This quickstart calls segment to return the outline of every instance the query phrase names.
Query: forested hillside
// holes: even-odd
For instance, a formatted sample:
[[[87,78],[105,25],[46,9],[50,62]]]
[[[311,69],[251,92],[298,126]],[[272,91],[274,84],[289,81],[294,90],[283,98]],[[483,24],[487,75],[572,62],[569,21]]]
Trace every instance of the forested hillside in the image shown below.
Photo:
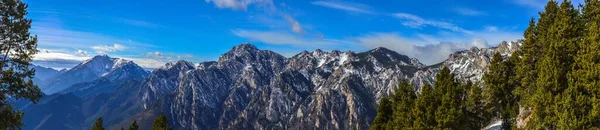
[[[600,128],[600,2],[596,0],[586,0],[584,5],[574,5],[568,0],[559,2],[550,0],[537,19],[532,18],[528,27],[524,32],[524,42],[520,50],[515,52],[509,57],[498,54],[494,55],[489,69],[479,83],[463,83],[456,79],[445,67],[436,77],[434,85],[425,85],[420,92],[406,81],[400,84],[397,91],[388,98],[383,98],[378,108],[378,113],[370,129],[479,129],[491,124],[496,120],[502,121],[502,129],[583,129]]]

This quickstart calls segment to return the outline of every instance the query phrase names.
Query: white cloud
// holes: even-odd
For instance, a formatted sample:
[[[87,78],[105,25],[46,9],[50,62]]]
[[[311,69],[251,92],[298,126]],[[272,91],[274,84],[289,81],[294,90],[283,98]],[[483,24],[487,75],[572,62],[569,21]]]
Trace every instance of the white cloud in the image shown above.
[[[436,41],[422,37],[406,37],[401,35],[397,33],[373,33],[367,35],[361,36],[357,38],[357,42],[362,46],[368,48],[385,47],[392,50],[410,57],[414,57],[418,59],[422,62],[429,65],[433,64],[438,63],[446,59],[448,55],[454,52],[462,50],[466,50],[474,46],[481,48],[489,47],[486,42],[480,39],[472,39],[469,41],[443,42],[431,43]]]
[[[83,53],[87,54],[87,52],[82,50],[78,50],[72,53],[66,52],[68,51],[57,50],[39,49],[44,50],[34,56],[33,63],[41,66],[53,68],[58,70],[63,69],[69,69],[86,60],[92,58],[92,56],[86,55],[82,55]],[[161,52],[149,52],[148,55],[152,55],[152,57],[145,58],[141,58],[129,56],[111,55],[109,56],[116,58],[121,58],[125,59],[130,60],[144,68],[149,68],[153,69],[158,68],[165,64],[165,63],[179,60],[182,58],[176,59],[164,56]],[[190,55],[183,55],[179,57],[186,58],[194,58]],[[161,57],[155,57],[159,55]]]
[[[133,25],[133,26],[146,27],[151,28],[162,27],[161,25],[155,24],[150,22],[138,20],[125,19],[121,18],[122,19],[118,19],[122,22],[126,24]]]
[[[486,31],[493,32],[498,31],[498,27],[494,26],[486,26],[485,29]]]
[[[166,61],[162,61],[157,59],[145,58],[139,58],[123,57],[119,57],[117,58],[122,58],[128,60],[130,60],[142,67],[144,68],[148,68],[153,69],[159,68],[167,63]]]
[[[250,5],[255,5],[259,7],[264,9],[265,14],[272,16],[277,17],[276,19],[269,18],[269,20],[263,19],[259,19],[262,21],[284,21],[288,23],[287,25],[281,26],[279,27],[283,27],[288,28],[293,32],[296,33],[303,34],[306,32],[305,31],[301,25],[301,23],[293,17],[287,13],[279,9],[274,5],[272,0],[204,0],[208,3],[212,3],[218,8],[228,8],[234,10],[247,10]],[[278,25],[272,25],[269,23],[262,23],[267,25],[273,27]],[[251,18],[253,17],[252,15]]]
[[[100,45],[108,43],[121,43],[132,46],[135,46],[139,48],[156,48],[157,46],[146,44],[136,42],[129,39],[115,37],[97,33],[82,31],[65,29],[57,23],[50,21],[46,21],[42,20],[36,21],[33,22],[31,32],[38,36],[38,43],[39,47],[50,48],[87,48],[91,46]]]
[[[402,24],[408,27],[415,28],[419,28],[427,26],[431,26],[435,27],[463,33],[468,34],[473,34],[473,32],[469,30],[467,30],[454,24],[448,22],[433,20],[428,20],[412,14],[404,13],[397,13],[392,15],[402,20],[404,20]]]
[[[80,56],[84,56],[85,57],[89,56],[89,53],[87,51],[81,50],[76,50],[78,51],[74,52]],[[48,52],[47,50],[46,52]]]
[[[310,3],[312,3],[312,4],[326,7],[341,10],[351,12],[367,14],[374,14],[374,12],[369,9],[370,7],[366,5],[362,4],[354,3],[343,2],[329,1],[315,1]]]
[[[58,50],[54,50],[42,49],[40,50],[45,50],[34,55],[33,63],[41,66],[54,68],[55,69],[62,69],[74,67],[74,66],[91,57],[79,55],[77,52],[73,53],[66,52]]]
[[[290,16],[289,15],[285,15],[284,17],[286,20],[287,21],[290,23],[292,31],[296,33],[304,34],[305,33],[300,24],[300,23]]]
[[[91,48],[96,51],[96,52],[101,54],[105,54],[109,52],[122,51],[128,48],[120,44],[118,44],[116,43],[111,46],[107,45],[103,45],[93,46]]]
[[[148,52],[146,55],[146,57],[151,58],[164,58],[164,54],[160,52]]]
[[[456,8],[453,10],[462,15],[473,16],[477,16],[486,15],[488,14],[482,11],[475,10],[467,8]]]
[[[166,53],[155,51],[157,52],[147,52],[145,58],[133,58],[129,57],[126,59],[130,59],[141,66],[145,68],[149,68],[154,69],[158,68],[169,62],[175,62],[179,60],[184,60],[193,62],[197,62],[200,61],[196,56],[189,54],[180,54],[170,53],[164,54]]]
[[[247,10],[248,6],[253,4],[262,5],[272,5],[272,0],[205,0],[205,2],[209,3],[213,3],[216,7],[221,8],[228,8],[234,10]]]

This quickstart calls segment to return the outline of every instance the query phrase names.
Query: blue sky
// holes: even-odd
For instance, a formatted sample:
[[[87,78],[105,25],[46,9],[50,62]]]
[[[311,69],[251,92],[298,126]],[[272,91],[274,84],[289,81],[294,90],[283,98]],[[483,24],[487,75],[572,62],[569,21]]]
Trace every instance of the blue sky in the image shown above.
[[[377,47],[386,47],[406,55],[419,58],[425,64],[433,64],[442,61],[453,51],[468,49],[473,46],[482,47],[492,47],[504,40],[513,41],[522,37],[522,32],[527,26],[529,18],[536,17],[545,4],[546,0],[374,0],[349,1],[261,0],[180,0],[176,2],[161,0],[88,0],[84,1],[62,0],[23,0],[29,4],[29,18],[33,19],[32,33],[38,35],[40,53],[35,57],[36,64],[56,68],[69,68],[92,56],[102,54],[131,60],[147,68],[157,68],[168,62],[183,60],[198,62],[215,60],[234,46],[247,41],[263,49],[269,49],[286,56],[291,56],[303,50],[313,50],[319,48],[325,50],[341,50],[364,51]]]

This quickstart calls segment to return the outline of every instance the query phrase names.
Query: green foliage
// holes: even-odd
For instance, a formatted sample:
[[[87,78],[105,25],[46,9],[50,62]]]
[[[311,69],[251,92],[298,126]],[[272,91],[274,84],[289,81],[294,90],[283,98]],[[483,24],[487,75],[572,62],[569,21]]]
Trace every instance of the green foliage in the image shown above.
[[[31,20],[24,17],[27,13],[27,4],[26,4],[19,0],[0,0],[0,129],[20,129],[23,125],[21,122],[24,113],[13,109],[11,105],[7,103],[7,97],[10,97],[18,99],[28,99],[36,103],[38,102],[41,97],[40,89],[32,82],[34,71],[33,69],[28,68],[32,59],[34,54],[38,53],[37,46],[37,36],[31,36],[29,30],[31,27]]]
[[[417,99],[415,103],[414,108],[412,111],[415,118],[413,122],[413,128],[416,129],[433,129],[434,126],[437,126],[437,122],[435,120],[435,112],[437,109],[439,102],[437,95],[435,95],[433,88],[428,84],[424,84],[421,89],[421,92],[418,99]]]
[[[377,110],[377,115],[375,118],[373,124],[372,122],[371,130],[383,130],[388,129],[388,125],[393,119],[393,110],[391,101],[387,98],[382,98],[380,101],[379,106]]]
[[[444,129],[464,129],[465,122],[463,122],[465,117],[462,107],[462,102],[463,104],[465,90],[461,84],[455,81],[454,76],[447,67],[444,67],[438,74],[436,77],[434,93],[441,99],[440,104],[435,113],[435,119],[437,123],[437,128]]]
[[[514,66],[510,60],[504,60],[500,53],[494,53],[488,72],[483,76],[483,80],[485,81],[486,93],[490,95],[487,100],[491,103],[492,112],[495,116],[500,117],[503,122],[502,126],[504,130],[513,128],[515,123],[515,119],[518,113],[517,96],[512,93],[519,85],[514,78],[516,74]]]
[[[454,76],[446,66],[436,76],[435,88],[427,84],[422,87],[420,94],[417,95],[413,85],[406,80],[401,81],[395,93],[391,95],[389,99],[385,98],[382,99],[378,108],[378,113],[372,125],[372,129],[376,130],[385,129],[478,129],[483,127],[489,123],[491,117],[488,111],[488,108],[484,102],[481,88],[470,83],[462,84],[454,79]]]
[[[130,125],[129,130],[138,130],[138,126],[137,121],[133,120],[135,121]]]
[[[407,80],[401,80],[400,84],[391,99],[392,100],[393,110],[393,121],[394,127],[392,128],[407,128],[411,127],[414,119],[413,118],[411,110],[412,110],[414,102],[417,97],[416,98],[416,93],[412,84]]]
[[[101,117],[97,118],[97,119],[95,123],[92,127],[92,130],[105,130],[104,125],[103,127],[103,122],[102,117]]]
[[[162,114],[154,120],[153,125],[151,129],[152,130],[171,130],[170,126],[169,128],[168,120],[166,116],[166,115],[163,114],[165,113]]]
[[[470,83],[462,84],[455,81],[453,76],[446,67],[437,74],[434,88],[425,85],[416,99],[406,98],[400,98],[400,100],[392,100],[393,116],[388,118],[395,120],[393,129],[478,129],[486,125],[491,118],[498,117],[503,121],[502,129],[512,129],[517,127],[524,129],[600,129],[600,0],[586,0],[580,9],[576,9],[569,0],[558,2],[550,0],[541,13],[537,22],[533,19],[529,22],[529,26],[524,33],[524,40],[520,51],[516,51],[509,59],[503,58],[498,52],[493,56],[489,70],[483,77],[484,89]],[[530,115],[522,115],[524,126],[516,126],[517,115],[520,108]],[[405,113],[407,104],[413,102],[412,116],[407,118]],[[406,91],[400,91],[392,96],[410,97]],[[412,127],[405,126],[404,119],[413,120]]]
[[[485,99],[484,91],[478,84],[474,84],[470,82],[466,82],[468,83],[464,85],[467,90],[466,95],[467,93],[467,98],[464,105],[465,105],[466,113],[466,122],[468,122],[466,127],[469,129],[479,129],[483,128],[488,125],[491,120],[492,116],[493,117],[492,113],[491,106],[488,105]]]
[[[600,31],[599,27],[600,19],[600,3],[596,0],[586,0],[580,11],[567,0],[563,0],[560,5],[555,1],[548,2],[537,23],[532,21],[524,34],[525,41],[520,52],[521,57],[516,65],[517,78],[521,79],[520,86],[514,92],[517,99],[524,108],[531,110],[531,115],[525,115],[530,119],[526,124],[526,129],[588,129],[600,127],[600,104],[598,87],[600,80],[600,39]]]

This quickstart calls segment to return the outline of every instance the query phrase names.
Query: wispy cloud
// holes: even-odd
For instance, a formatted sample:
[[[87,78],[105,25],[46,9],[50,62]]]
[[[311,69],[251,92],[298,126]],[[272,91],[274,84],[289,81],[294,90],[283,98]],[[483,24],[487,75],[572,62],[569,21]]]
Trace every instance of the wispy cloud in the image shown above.
[[[498,31],[498,27],[494,26],[486,26],[485,29],[486,31],[493,32]]]
[[[162,25],[157,24],[145,21],[140,20],[136,20],[126,19],[121,18],[120,21],[126,24],[127,24],[140,27],[152,28],[163,27]]]
[[[85,57],[89,56],[89,53],[87,51],[81,50],[77,50],[76,53],[77,54],[80,56],[84,56]]]
[[[74,66],[91,57],[78,54],[78,52],[70,52],[59,50],[40,49],[40,50],[44,50],[35,55],[34,54],[34,59],[33,63],[41,66],[54,68],[55,69],[61,69],[70,68]]]
[[[205,2],[214,4],[216,7],[221,8],[226,8],[234,10],[247,10],[248,6],[251,5],[255,4],[258,5],[272,5],[272,0],[205,0]]]
[[[288,15],[285,15],[284,18],[287,19],[285,20],[289,22],[291,26],[291,30],[296,33],[303,34],[305,33],[299,22],[295,20],[295,19]]]
[[[528,7],[533,9],[537,11],[542,11],[544,8],[548,1],[549,0],[512,0],[512,2],[518,5]],[[583,5],[584,4],[584,0],[571,0],[571,3],[576,7],[581,4]],[[558,3],[563,2],[559,0]]]
[[[344,2],[328,1],[315,1],[310,3],[316,5],[330,8],[335,9],[341,10],[349,12],[367,14],[374,14],[374,11],[371,10],[369,6],[363,4],[355,3]]]
[[[485,12],[472,9],[468,8],[454,8],[454,12],[455,11],[460,14],[462,15],[471,16],[480,16],[487,15],[487,13]]]
[[[214,4],[218,8],[224,9],[241,10],[246,11],[251,5],[255,5],[255,7],[264,9],[265,14],[269,15],[271,17],[277,17],[276,19],[272,18],[267,21],[283,21],[289,23],[283,27],[290,29],[294,33],[302,34],[306,33],[302,25],[298,20],[288,13],[281,10],[274,4],[272,0],[205,0],[205,2]],[[273,25],[266,25],[269,26],[275,26]],[[263,18],[262,21],[266,21]],[[268,24],[270,23],[265,23]]]
[[[126,49],[127,49],[127,47],[123,45],[115,43],[116,44],[110,45],[104,45],[92,46],[91,48],[96,51],[96,52],[101,54],[105,54],[109,52],[122,51]]]
[[[149,68],[153,69],[158,68],[169,62],[175,62],[179,60],[185,60],[193,62],[197,62],[201,61],[195,56],[190,54],[180,54],[170,53],[166,54],[162,52],[156,51],[154,52],[147,52],[145,57],[141,58],[128,58],[131,59],[136,63],[140,64],[140,66],[144,66],[145,68]]]
[[[467,30],[457,25],[447,22],[442,21],[432,20],[425,19],[415,15],[406,13],[397,13],[392,15],[396,17],[397,18],[403,20],[402,24],[408,27],[415,28],[419,28],[427,26],[430,26],[449,30],[457,32],[461,32],[467,34],[473,34],[473,32],[469,30]]]
[[[59,50],[45,49],[41,48],[39,53],[34,56],[33,63],[41,66],[48,67],[60,70],[61,69],[69,69],[79,64],[88,59],[94,57],[85,51],[79,50],[72,52],[63,50]],[[159,68],[165,64],[169,62],[174,62],[178,60],[198,61],[196,57],[192,55],[188,54],[164,54],[161,52],[146,52],[146,57],[142,56],[130,55],[108,55],[115,58],[122,58],[128,60],[130,60],[144,68],[153,69]]]
[[[75,30],[66,29],[61,26],[60,23],[44,21],[38,21],[33,23],[31,31],[33,35],[34,34],[38,36],[38,46],[46,48],[87,48],[91,46],[95,46],[108,44],[113,43],[120,43],[124,45],[130,45],[135,46],[141,48],[157,48],[157,46],[153,45],[136,42],[125,38],[121,38],[102,34],[92,32]]]
[[[164,54],[160,52],[147,52],[146,57],[151,58],[164,58]]]

